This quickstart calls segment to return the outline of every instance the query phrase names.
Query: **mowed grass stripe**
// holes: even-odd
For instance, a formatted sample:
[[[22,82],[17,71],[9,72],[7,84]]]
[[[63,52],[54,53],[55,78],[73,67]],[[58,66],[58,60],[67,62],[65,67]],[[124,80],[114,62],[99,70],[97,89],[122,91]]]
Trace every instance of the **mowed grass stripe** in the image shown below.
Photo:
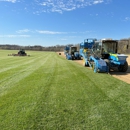
[[[46,62],[37,69],[27,76],[18,82],[13,85],[12,89],[7,90],[7,93],[0,98],[0,122],[1,120],[0,128],[10,129],[14,130],[15,129],[53,129],[86,129],[93,130],[97,129],[102,130],[117,130],[121,129],[126,130],[130,128],[129,121],[130,110],[129,109],[130,104],[129,103],[130,99],[129,92],[130,90],[129,85],[110,76],[106,74],[95,74],[90,70],[79,65],[71,61],[66,60],[54,53],[48,53],[48,58]]]
[[[23,66],[30,63],[31,65],[32,61],[33,63],[35,59],[36,60],[41,59],[42,61],[42,58],[45,58],[41,56],[43,55],[38,54],[40,55],[37,54],[34,58],[34,56],[32,54],[31,57],[25,56],[27,57],[19,56],[6,56],[5,52],[3,55],[3,57],[5,57],[5,59],[4,59],[5,61],[0,61],[1,62],[0,67],[0,72],[7,71],[12,68],[15,68],[19,66]],[[46,56],[44,55],[46,58],[47,54],[46,53]]]
[[[31,104],[30,106],[30,101],[29,103],[27,102],[25,103],[26,99],[25,101],[24,98],[28,98],[27,101],[31,99],[32,103],[35,104],[35,99],[37,103],[38,102],[37,97],[39,98],[40,95],[38,94],[42,93],[44,93],[40,90],[44,88],[40,88],[43,87],[38,85],[43,84],[41,81],[42,80],[41,73],[42,75],[44,71],[45,72],[44,78],[46,74],[46,76],[47,80],[44,79],[44,81],[48,82],[49,78],[48,74],[49,75],[51,75],[52,71],[50,70],[51,67],[47,66],[45,70],[44,69],[43,67],[39,68],[39,70],[37,70],[34,72],[24,80],[23,80],[16,85],[12,91],[10,89],[10,92],[5,95],[6,99],[10,106],[11,102],[10,101],[10,97],[12,97],[14,98],[11,98],[12,100],[12,102],[19,101],[19,98],[22,98],[23,103],[27,104],[28,107],[29,105],[29,113],[31,108],[32,109],[33,108]],[[22,102],[16,102],[19,103],[12,106],[12,105],[7,109],[12,113],[16,109],[15,107],[19,105],[20,105],[21,108]],[[53,70],[53,63],[50,59],[48,62],[48,66],[49,64],[52,66],[52,69]],[[17,114],[19,113],[15,113],[14,116],[15,118],[13,119],[17,118]],[[24,114],[26,114],[23,110],[23,113],[23,114],[21,114],[22,117],[23,115]],[[30,95],[28,94],[31,94],[32,97],[29,98]],[[26,106],[26,105],[24,105],[24,106],[27,111]],[[12,127],[9,125],[10,126],[6,125],[10,128]],[[21,97],[19,97],[20,95],[21,93]],[[20,111],[22,112],[21,110],[17,110]],[[53,56],[52,53],[51,56]],[[24,95],[22,94],[25,93]],[[25,84],[26,82],[26,86]],[[31,93],[29,93],[30,91]],[[13,106],[13,110],[12,108]],[[46,73],[47,72],[49,73]]]
[[[99,118],[104,118],[103,122],[101,122],[100,123],[98,122],[98,125],[96,125],[96,127],[99,126],[99,129],[101,126],[104,126],[104,127],[107,126],[108,127],[107,130],[110,127],[110,129],[113,129],[114,126],[115,126],[115,122],[116,122],[116,124],[117,124],[123,128],[123,125],[128,126],[127,128],[129,128],[129,116],[126,116],[129,115],[130,111],[129,111],[129,106],[130,105],[128,99],[130,99],[129,92],[130,92],[130,88],[129,88],[129,85],[126,85],[124,82],[120,81],[112,77],[111,77],[109,75],[106,75],[106,74],[94,74],[90,73],[90,70],[87,70],[80,69],[82,67],[78,68],[79,71],[75,71],[76,70],[75,66],[78,66],[76,64],[73,64],[73,62],[71,62],[73,64],[72,71],[71,72],[74,72],[74,76],[76,73],[77,72],[77,74],[79,74],[80,76],[77,76],[77,79],[75,79],[76,83],[79,83],[80,85],[79,85],[79,91],[78,91],[78,88],[76,88],[76,91],[78,91],[79,92],[81,90],[81,88],[83,88],[83,90],[86,90],[86,91],[84,91],[88,97],[89,100],[88,101],[86,100],[85,106],[86,104],[89,104],[90,103],[90,106],[94,106],[94,108],[92,109],[90,116],[93,119],[93,118],[96,119],[97,116],[97,121]],[[113,98],[113,97],[111,97],[108,94],[110,90],[112,93],[115,93],[115,97]],[[123,100],[122,100],[123,102],[121,102],[121,100],[118,100],[121,99],[121,96]],[[80,77],[82,75],[82,81]],[[86,109],[87,110],[87,113],[90,110]],[[112,113],[112,114],[109,114],[107,115],[107,113]],[[81,72],[81,70],[83,73],[80,75]],[[104,111],[106,112],[106,114],[104,114]],[[108,91],[108,88],[111,89]],[[77,96],[73,96],[73,97],[77,97]],[[91,126],[91,128],[95,126]],[[85,77],[85,80],[84,80],[84,77]],[[122,107],[120,107],[120,104]],[[118,117],[118,118],[115,118],[115,117]],[[74,85],[76,87],[76,85]],[[98,108],[99,110],[97,110]],[[105,118],[107,118],[106,120]],[[121,122],[123,122],[122,124]],[[119,128],[117,128],[118,130]],[[81,94],[84,95],[84,94]],[[90,108],[90,107],[87,107]],[[124,109],[125,108],[125,110]]]
[[[0,95],[3,94],[1,95],[5,94],[5,92],[9,89],[14,86],[14,84],[18,82],[24,78],[32,73],[46,62],[49,57],[49,55],[47,58],[47,54],[42,56],[41,55],[38,57],[32,60],[31,59],[30,57],[30,59],[26,59],[26,63],[24,60],[24,65],[23,63],[22,65],[20,61],[18,65],[17,66],[17,67],[11,69],[0,73]],[[30,60],[31,62],[27,62]],[[19,58],[21,58],[20,56]]]

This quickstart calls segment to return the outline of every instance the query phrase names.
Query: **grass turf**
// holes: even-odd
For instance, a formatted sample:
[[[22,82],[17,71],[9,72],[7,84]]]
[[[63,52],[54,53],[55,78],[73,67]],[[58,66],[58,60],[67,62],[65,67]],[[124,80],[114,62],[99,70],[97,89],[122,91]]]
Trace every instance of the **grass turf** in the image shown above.
[[[57,129],[61,130],[65,129],[70,130],[81,130],[85,129],[90,130],[126,130],[130,129],[130,125],[129,123],[130,119],[129,114],[130,116],[130,85],[111,76],[106,74],[98,73],[95,74],[92,70],[85,68],[78,64],[72,61],[69,61],[65,59],[53,52],[38,52],[32,51],[26,52],[32,56],[28,57],[19,57],[7,56],[8,53],[13,53],[10,51],[0,50],[0,130],[21,130],[25,129],[42,130],[57,130]]]

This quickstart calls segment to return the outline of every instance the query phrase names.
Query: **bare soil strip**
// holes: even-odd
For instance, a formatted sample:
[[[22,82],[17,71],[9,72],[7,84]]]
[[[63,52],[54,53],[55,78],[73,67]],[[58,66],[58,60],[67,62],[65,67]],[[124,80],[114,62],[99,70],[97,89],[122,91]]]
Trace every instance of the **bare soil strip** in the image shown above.
[[[123,81],[130,84],[130,55],[128,55],[127,61],[128,63],[128,67],[129,65],[127,72],[123,73],[125,72],[110,72],[110,74],[114,77]],[[76,62],[82,65],[82,63],[83,65],[82,60],[73,60]],[[56,52],[59,54],[63,57],[65,58],[64,52]]]

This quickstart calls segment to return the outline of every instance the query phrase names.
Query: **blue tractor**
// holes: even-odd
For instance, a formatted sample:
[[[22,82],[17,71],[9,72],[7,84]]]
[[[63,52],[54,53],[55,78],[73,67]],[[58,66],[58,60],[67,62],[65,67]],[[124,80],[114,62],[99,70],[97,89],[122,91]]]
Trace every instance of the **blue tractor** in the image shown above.
[[[107,39],[103,39],[101,40],[94,40],[90,43],[84,42],[84,47],[83,49],[81,46],[80,50],[80,52],[83,57],[83,65],[86,66],[90,66],[94,71],[95,72],[107,72],[107,73],[111,70],[117,69],[121,72],[126,72],[128,68],[128,64],[126,60],[127,56],[123,54],[118,54],[117,52],[118,42],[117,40]],[[92,46],[85,47],[86,46],[88,46],[85,44],[92,44]],[[83,46],[82,44],[80,45]]]
[[[77,52],[77,47],[73,46],[69,47],[70,46],[66,46],[64,50],[64,54],[66,55],[66,59],[71,60],[80,60],[81,58],[81,57],[78,51]]]

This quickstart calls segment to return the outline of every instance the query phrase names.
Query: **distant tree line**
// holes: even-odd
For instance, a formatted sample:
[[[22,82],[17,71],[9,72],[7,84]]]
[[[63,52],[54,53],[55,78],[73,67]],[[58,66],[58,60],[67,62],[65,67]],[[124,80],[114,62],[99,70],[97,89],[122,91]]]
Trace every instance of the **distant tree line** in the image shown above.
[[[78,45],[81,43],[76,43],[78,44],[73,44],[59,45],[44,47],[40,45],[28,46],[11,45],[8,44],[4,45],[5,44],[1,45],[0,44],[0,49],[11,50],[18,50],[23,49],[27,50],[42,51],[54,51],[56,52],[63,51],[66,46],[77,46],[78,51],[80,46]],[[124,38],[126,39],[121,39],[117,42],[119,43],[118,46],[118,53],[130,54],[130,38]]]
[[[22,49],[26,50],[41,51],[54,51],[58,52],[59,51],[63,51],[66,45],[67,46],[73,46],[73,44],[61,45],[52,46],[44,47],[40,45],[28,46],[24,46],[14,45],[4,44],[6,45],[2,44],[4,45],[0,45],[0,49],[11,50],[18,50]]]

